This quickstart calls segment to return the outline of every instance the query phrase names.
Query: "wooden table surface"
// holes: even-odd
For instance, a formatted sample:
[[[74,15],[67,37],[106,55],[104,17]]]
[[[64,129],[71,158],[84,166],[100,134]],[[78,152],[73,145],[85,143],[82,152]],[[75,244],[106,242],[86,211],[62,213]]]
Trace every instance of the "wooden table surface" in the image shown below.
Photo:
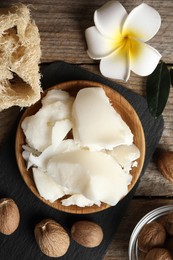
[[[98,63],[90,59],[86,52],[86,43],[84,35],[85,29],[93,25],[93,14],[95,10],[106,2],[105,0],[43,0],[20,1],[7,0],[0,0],[0,7],[7,6],[18,2],[22,2],[29,5],[31,9],[31,15],[35,20],[40,32],[41,40],[42,55],[41,62],[44,63],[61,60],[75,64],[99,75]],[[128,259],[128,245],[130,236],[133,229],[137,223],[144,214],[157,207],[173,203],[173,185],[164,178],[157,169],[153,161],[151,161],[148,166],[145,173],[142,177],[133,199],[130,203],[125,215],[105,255],[104,260],[124,260]],[[150,45],[156,48],[162,55],[162,59],[168,64],[173,64],[173,0],[162,1],[153,0],[144,2],[153,7],[160,13],[162,20],[161,28],[155,37],[150,41]],[[165,122],[163,135],[158,145],[167,149],[173,150],[173,87],[170,93],[169,99],[163,114],[164,122]],[[19,108],[11,108],[0,113],[0,143],[4,141],[19,111]],[[131,73],[130,80],[126,83],[122,81],[115,81],[145,97],[145,78],[137,76]],[[121,2],[128,12],[144,1],[140,0],[126,1],[122,0]]]

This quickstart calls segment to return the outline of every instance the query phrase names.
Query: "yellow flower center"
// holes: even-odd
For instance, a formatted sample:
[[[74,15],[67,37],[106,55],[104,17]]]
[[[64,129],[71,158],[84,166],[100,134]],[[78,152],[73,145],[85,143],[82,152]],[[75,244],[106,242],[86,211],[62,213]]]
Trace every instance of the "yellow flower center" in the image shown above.
[[[130,32],[127,32],[125,33],[118,36],[120,37],[116,38],[116,44],[115,42],[116,47],[120,48],[120,51],[121,55],[129,55],[130,59],[132,60],[136,58],[139,54],[142,46],[141,44],[134,35],[134,34]]]

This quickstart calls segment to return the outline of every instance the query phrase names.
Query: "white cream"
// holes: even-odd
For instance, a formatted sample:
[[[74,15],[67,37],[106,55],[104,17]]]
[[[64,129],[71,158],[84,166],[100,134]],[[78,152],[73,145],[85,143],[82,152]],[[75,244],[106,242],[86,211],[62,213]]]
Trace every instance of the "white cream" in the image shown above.
[[[99,202],[94,202],[88,199],[84,196],[81,194],[75,194],[73,195],[72,195],[66,199],[63,199],[62,201],[62,205],[65,206],[76,205],[80,207],[93,206],[95,204],[99,206],[100,206],[101,203]]]
[[[53,89],[48,91],[45,97],[43,97],[41,102],[43,106],[51,104],[57,101],[61,101],[65,102],[69,100],[72,100],[72,102],[74,98],[70,96],[68,92],[61,90],[55,89]]]
[[[33,168],[33,173],[34,181],[38,190],[39,194],[44,198],[47,200],[51,201],[49,202],[53,202],[56,200],[60,198],[65,194],[62,188],[49,176],[45,174],[46,173],[37,168]]]
[[[107,150],[107,153],[110,155],[121,165],[125,172],[129,172],[130,171],[132,167],[136,167],[137,165],[137,161],[135,164],[134,161],[137,160],[140,156],[140,152],[136,145],[132,144],[130,145],[121,145],[114,148],[112,149],[114,150]]]
[[[52,157],[61,153],[63,153],[80,149],[79,147],[80,146],[76,144],[73,139],[65,139],[67,140],[63,140],[59,145],[51,145],[46,148],[41,154],[37,156],[30,152],[29,154],[28,163],[27,167],[28,169],[34,165],[35,166],[41,168],[41,169],[46,170],[47,164],[48,162]],[[28,152],[27,150],[26,152]]]
[[[54,145],[57,145],[61,143],[66,136],[72,128],[72,124],[71,120],[67,119],[63,119],[65,120],[61,120],[56,122],[55,123],[52,129],[52,142],[50,142]]]
[[[111,105],[107,96],[102,88],[86,88],[80,90],[77,95],[75,101],[67,92],[60,90],[53,90],[49,91],[42,101],[42,108],[34,115],[24,119],[22,126],[28,145],[24,146],[23,156],[26,160],[28,169],[32,166],[34,180],[39,193],[43,197],[47,200],[53,202],[66,194],[71,195],[66,199],[62,199],[62,205],[66,206],[73,205],[77,205],[81,207],[99,205],[103,202],[113,206],[123,197],[128,193],[128,186],[133,178],[130,174],[131,167],[136,166],[134,161],[140,156],[139,149],[133,144],[133,135],[130,129]],[[67,135],[72,128],[74,139],[66,139]]]
[[[93,151],[98,151],[103,149],[107,149],[111,150],[116,146],[124,144],[129,145],[133,143],[133,135],[130,129],[120,116],[111,105],[107,96],[102,88],[90,87],[92,88],[85,88],[80,90],[77,95],[72,107],[72,113],[74,125],[73,128],[73,132],[74,140],[79,143],[83,146],[88,148]]]
[[[29,145],[33,148],[41,152],[50,145],[52,144],[52,130],[57,121],[63,121],[61,120],[71,119],[71,112],[72,108],[73,98],[69,97],[69,98],[64,101],[65,100],[55,100],[55,102],[51,101],[51,103],[42,103],[44,104],[35,115],[30,116],[25,118],[22,123],[21,126],[26,137],[26,140]],[[64,137],[67,133],[66,129],[68,129],[62,123],[58,123],[61,124],[61,131],[60,136]],[[46,96],[45,99],[46,101]],[[54,134],[53,137],[54,139]]]
[[[59,185],[68,189],[71,194],[75,193],[84,195],[88,199],[95,202],[101,201],[109,204],[110,205],[115,205],[121,198],[127,194],[128,190],[127,184],[129,176],[126,175],[120,166],[110,155],[100,152],[93,152],[86,150],[75,150],[77,151],[68,152],[57,155],[50,159],[47,165],[47,174],[53,178]]]

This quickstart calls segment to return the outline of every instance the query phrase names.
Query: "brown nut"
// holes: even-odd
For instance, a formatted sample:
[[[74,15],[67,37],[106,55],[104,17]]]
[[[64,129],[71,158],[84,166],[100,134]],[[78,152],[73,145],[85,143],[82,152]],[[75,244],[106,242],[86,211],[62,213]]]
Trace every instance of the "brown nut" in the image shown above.
[[[173,235],[173,213],[169,213],[171,214],[167,214],[166,219],[165,227],[168,234]]]
[[[45,219],[38,223],[35,227],[35,228],[34,232],[36,241],[41,251],[46,255],[52,257],[58,257],[62,256],[66,253],[68,249],[70,244],[70,240],[69,236],[65,230],[60,224],[55,221],[51,219]]]
[[[172,256],[173,256],[173,237],[171,236],[170,238],[169,236],[165,243],[165,248],[168,249]]]
[[[147,252],[154,247],[159,247],[163,245],[165,241],[166,237],[166,232],[164,228],[161,224],[155,221],[149,223],[144,226],[139,234],[138,239],[138,245],[140,250],[144,252]]]
[[[166,215],[164,215],[158,218],[156,221],[156,222],[160,223],[166,230],[166,226],[168,215],[167,213]]]
[[[154,156],[154,159],[158,168],[158,169],[163,176],[168,180],[173,183],[173,152],[171,151],[166,151],[161,149],[157,149]]]
[[[167,249],[163,248],[154,248],[150,250],[147,254],[145,260],[172,260],[172,257],[170,253]]]
[[[138,256],[139,260],[145,260],[146,254],[148,253],[145,253],[139,250],[138,252]]]
[[[85,247],[92,248],[97,246],[102,242],[103,238],[103,232],[101,227],[97,224],[93,222],[89,221],[84,221],[78,221],[74,223],[71,229],[71,234],[73,239],[79,244]]]
[[[15,202],[10,198],[2,198],[4,199],[0,199],[0,232],[6,235],[9,235],[13,233],[18,227],[20,219],[20,216],[18,208]]]

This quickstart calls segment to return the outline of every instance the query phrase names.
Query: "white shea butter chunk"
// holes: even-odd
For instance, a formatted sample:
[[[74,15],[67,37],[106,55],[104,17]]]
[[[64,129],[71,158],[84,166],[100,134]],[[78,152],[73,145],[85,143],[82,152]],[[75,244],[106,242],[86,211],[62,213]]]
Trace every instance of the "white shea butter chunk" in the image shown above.
[[[57,155],[50,159],[47,165],[47,174],[59,185],[68,189],[70,193],[68,194],[81,194],[91,201],[98,203],[99,200],[113,206],[123,197],[127,194],[128,188],[129,176],[124,172],[119,164],[109,155],[105,153],[99,152],[93,152],[86,150],[75,150],[77,151],[68,152]]]
[[[57,101],[61,101],[65,102],[69,100],[70,100],[74,101],[73,100],[72,96],[71,98],[68,92],[62,90],[52,89],[53,90],[49,90],[46,95],[47,96],[43,97],[41,103],[42,101],[42,105],[45,105],[43,106],[51,104]]]
[[[75,143],[73,139],[65,139],[58,145],[53,144],[49,146],[39,155],[37,155],[37,156],[30,152],[29,155],[29,157],[27,159],[28,163],[27,164],[27,169],[28,169],[33,166],[39,167],[40,168],[44,170],[46,170],[47,164],[48,162],[52,157],[61,153],[69,152],[70,151],[79,150],[79,145]],[[28,152],[27,150],[26,152]]]
[[[41,196],[47,200],[51,201],[49,202],[53,202],[56,200],[60,198],[65,194],[62,188],[49,176],[44,173],[44,172],[37,168],[33,168],[33,177],[38,191],[40,195]]]
[[[101,203],[99,202],[95,202],[88,199],[84,196],[81,194],[73,194],[75,195],[71,195],[69,198],[65,199],[64,199],[61,201],[63,206],[65,206],[76,205],[80,207],[93,206],[95,204],[99,206],[100,206]]]
[[[51,143],[56,145],[57,143],[57,145],[61,143],[61,142],[66,136],[72,128],[72,123],[69,119],[66,119],[62,120],[55,122],[54,126],[52,128],[52,141]]]
[[[115,110],[110,103],[108,98],[102,88],[91,87],[93,88],[85,88],[80,90],[77,95],[72,107],[72,113],[74,126],[73,131],[74,140],[78,142],[83,146],[88,148],[93,151],[98,151],[103,149],[107,149],[111,150],[116,146],[124,144],[129,145],[133,143],[133,135],[130,129],[120,116]]]
[[[59,122],[60,130],[56,133],[57,142],[60,142],[65,135],[67,134],[67,130],[71,129],[71,123],[68,122],[71,118],[71,112],[72,108],[73,98],[69,98],[69,99],[64,101],[60,100],[58,100],[52,103],[48,104],[47,103],[42,106],[37,113],[24,119],[21,125],[22,128],[26,138],[26,142],[30,145],[29,146],[41,152],[52,143],[52,139],[56,138],[54,133],[52,138],[52,130],[55,124],[55,126],[57,131],[56,123],[57,121],[61,121],[63,122]]]
[[[140,152],[136,145],[134,144],[130,144],[132,145],[121,145],[114,148],[112,149],[114,150],[107,150],[107,153],[110,155],[121,165],[125,172],[129,172],[133,166],[137,166],[134,163],[134,161],[138,159],[140,156]]]

